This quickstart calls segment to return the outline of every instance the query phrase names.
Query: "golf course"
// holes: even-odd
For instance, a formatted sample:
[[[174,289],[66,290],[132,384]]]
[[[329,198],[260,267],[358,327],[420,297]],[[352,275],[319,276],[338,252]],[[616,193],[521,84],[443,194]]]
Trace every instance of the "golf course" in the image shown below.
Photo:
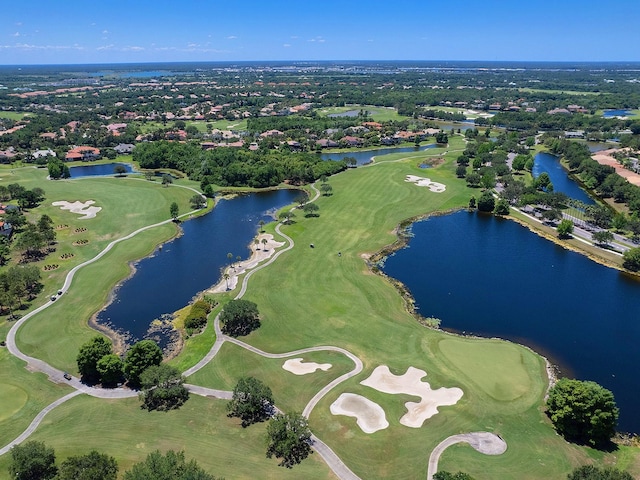
[[[288,224],[266,224],[263,229],[284,245],[253,271],[242,273],[234,290],[206,294],[217,302],[202,333],[186,339],[179,354],[168,361],[183,372],[198,364],[213,346],[217,354],[186,378],[187,384],[230,392],[240,377],[253,376],[272,388],[276,407],[285,412],[302,412],[327,384],[341,378],[311,409],[308,422],[314,435],[328,446],[356,476],[365,479],[425,479],[430,453],[447,437],[474,432],[497,434],[507,445],[505,453],[484,455],[466,443],[451,445],[441,455],[437,470],[463,471],[478,479],[563,479],[576,466],[592,462],[605,463],[640,474],[637,449],[621,446],[612,454],[566,442],[554,429],[543,408],[549,382],[546,360],[528,348],[502,340],[463,337],[426,327],[412,314],[409,302],[369,259],[398,240],[398,227],[411,219],[465,208],[474,192],[455,173],[455,159],[464,146],[463,136],[451,136],[448,145],[419,152],[385,155],[367,166],[351,168],[328,179],[333,191],[327,196],[308,186],[309,199],[319,206],[315,216],[306,216],[298,206],[290,205],[297,213]],[[76,358],[80,346],[97,334],[88,322],[108,301],[113,288],[133,273],[130,265],[179,233],[179,226],[170,219],[170,205],[177,202],[183,222],[194,214],[188,200],[199,190],[199,183],[180,178],[168,187],[138,175],[47,181],[45,169],[0,167],[0,184],[18,183],[28,188],[41,187],[46,200],[25,215],[33,222],[42,214],[50,216],[58,234],[54,252],[33,264],[41,268],[43,291],[21,315],[49,302],[50,306],[29,318],[14,332],[18,350],[78,378]],[[194,393],[180,409],[164,412],[142,410],[138,398],[101,398],[84,394],[73,397],[47,414],[29,438],[54,447],[59,460],[96,450],[115,457],[122,472],[154,450],[181,450],[211,474],[229,479],[254,478],[339,478],[316,452],[292,469],[278,467],[278,460],[265,458],[265,422],[242,428],[237,418],[227,418],[226,400]],[[5,348],[0,348],[0,449],[18,437],[45,406],[74,391],[68,382],[51,382],[44,373],[30,371]],[[239,295],[258,304],[261,327],[235,343],[215,332],[214,321],[225,303]],[[353,416],[332,414],[332,406],[342,394],[353,394],[379,405],[388,425],[366,434]],[[313,347],[336,347],[290,356],[326,366],[302,375],[283,368],[286,358],[269,358],[244,347],[242,342],[269,354],[283,354]],[[403,417],[438,389],[449,389],[456,394],[410,427]],[[100,207],[94,218],[86,218],[52,203],[79,201]],[[370,379],[376,368],[388,366],[387,382],[401,385],[392,394]],[[73,268],[93,259],[108,248],[101,257],[77,270],[66,292],[51,302]],[[0,339],[4,341],[15,322],[0,318]],[[9,454],[0,455],[0,479],[8,477]],[[417,369],[426,374],[410,383],[408,377]],[[423,282],[439,282],[427,269]],[[427,159],[437,159],[432,168],[419,168]],[[167,271],[166,282],[180,282]],[[460,288],[465,289],[464,272],[460,272]]]

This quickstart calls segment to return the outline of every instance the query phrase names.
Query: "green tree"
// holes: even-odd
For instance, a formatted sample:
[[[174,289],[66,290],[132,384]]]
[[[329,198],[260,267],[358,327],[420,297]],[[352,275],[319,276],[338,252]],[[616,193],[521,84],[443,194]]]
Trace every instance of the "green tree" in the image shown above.
[[[206,201],[200,194],[196,194],[191,197],[190,202],[192,208],[195,209],[199,209],[206,205]]]
[[[574,226],[573,221],[566,219],[560,221],[557,227],[558,237],[562,239],[570,238],[573,232]]]
[[[158,345],[152,340],[142,340],[132,346],[127,353],[124,363],[124,372],[132,386],[136,387],[140,385],[140,376],[143,371],[152,366],[161,364],[163,358],[162,351]]]
[[[456,169],[456,174],[457,178],[465,178],[465,177],[467,173],[467,169],[465,165],[458,165]]]
[[[468,207],[471,209],[475,209],[477,206],[477,201],[475,197],[476,196],[471,196],[469,202]]]
[[[247,300],[232,300],[226,304],[220,315],[220,320],[222,324],[222,332],[226,334],[234,337],[246,335],[260,326],[259,312],[255,303]]]
[[[624,471],[621,471],[612,467],[600,467],[592,465],[585,465],[576,468],[567,476],[568,480],[633,480],[633,477],[628,473]]]
[[[174,221],[177,221],[179,214],[179,207],[177,203],[176,202],[172,202],[170,206],[170,215]]]
[[[100,373],[97,366],[99,361],[104,357],[112,353],[112,345],[109,340],[102,336],[96,336],[81,346],[76,359],[78,369],[83,381],[91,384],[100,381]]]
[[[101,383],[105,386],[114,386],[123,380],[123,363],[119,356],[115,354],[108,354],[97,360],[96,369],[99,375]]]
[[[312,452],[311,447],[311,432],[309,428],[307,419],[299,413],[294,413],[290,414],[276,414],[269,422],[267,429],[268,445],[266,454],[268,458],[274,457],[282,459],[278,465],[290,468],[301,462]]]
[[[227,404],[228,416],[240,418],[242,427],[246,427],[254,423],[265,421],[271,416],[273,409],[273,398],[271,389],[260,381],[252,377],[244,377],[239,379],[233,391],[233,396],[231,401]]]
[[[166,364],[160,364],[151,366],[144,370],[140,376],[140,380],[142,389],[141,398],[143,402],[142,408],[150,411],[154,410],[165,411],[176,409],[183,405],[189,399],[189,393],[184,384],[184,379],[181,374],[176,368]]]
[[[520,154],[515,156],[512,162],[512,168],[517,172],[521,172],[525,170],[525,166],[527,162],[530,158],[530,155]]]
[[[125,166],[119,164],[114,167],[114,174],[117,176],[122,176],[126,173],[126,169]]]
[[[551,209],[546,210],[541,214],[542,218],[549,222],[554,222],[563,218],[561,211],[555,208],[551,208]]]
[[[29,441],[23,444],[14,446],[11,450],[11,463],[9,466],[10,477],[17,480],[45,480],[52,479],[56,476],[57,468],[55,465],[55,454],[54,449],[46,446],[44,442],[33,441]]]
[[[329,183],[323,182],[320,187],[320,189],[324,196],[328,196],[332,195],[333,188],[332,187]]]
[[[433,475],[433,480],[473,480],[475,479],[466,473],[459,471],[455,473],[444,471],[440,471]]]
[[[499,199],[496,203],[494,208],[493,213],[500,216],[509,215],[510,211],[510,207],[508,201],[504,199]]]
[[[492,212],[495,207],[495,200],[493,196],[489,191],[484,191],[480,197],[477,202],[478,211],[485,212]]]
[[[623,253],[623,267],[628,270],[636,272],[640,270],[640,247],[635,247],[637,248],[632,248],[628,250]]]
[[[56,480],[117,480],[118,466],[116,460],[112,457],[93,450],[89,454],[69,457],[60,466]]]
[[[319,208],[317,204],[315,203],[306,203],[303,208],[306,217],[316,217],[320,215],[316,212],[318,212]]]
[[[56,236],[55,231],[53,227],[53,221],[48,215],[44,214],[39,219],[36,225],[38,232],[42,237],[43,241],[47,244],[50,244],[55,241]]]
[[[163,175],[162,176],[162,185],[166,187],[173,183],[173,177],[172,179],[171,175],[165,174]]]
[[[557,431],[569,440],[587,443],[596,446],[606,444],[615,433],[619,412],[612,392],[591,381],[582,381],[562,378],[550,389],[547,401],[547,412]]]
[[[614,238],[614,234],[607,230],[602,230],[598,231],[592,233],[592,239],[596,244],[601,245],[608,245]]]
[[[216,480],[214,476],[204,471],[193,458],[189,463],[185,459],[184,452],[176,452],[170,449],[164,456],[158,449],[148,455],[145,461],[133,465],[131,469],[124,473],[123,480]]]
[[[471,171],[473,172],[468,173],[465,178],[467,185],[471,187],[475,187],[479,186],[482,178],[480,174],[475,171]]]

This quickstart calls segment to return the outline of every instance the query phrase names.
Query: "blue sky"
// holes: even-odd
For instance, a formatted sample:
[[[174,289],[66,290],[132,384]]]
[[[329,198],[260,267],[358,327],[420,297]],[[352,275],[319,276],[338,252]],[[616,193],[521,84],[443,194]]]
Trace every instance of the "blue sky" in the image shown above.
[[[454,1],[434,0],[225,0],[112,0],[108,1],[78,0],[3,0],[0,18],[0,64],[45,64],[186,61],[317,60],[492,60],[579,61],[640,61],[640,0],[460,0]]]

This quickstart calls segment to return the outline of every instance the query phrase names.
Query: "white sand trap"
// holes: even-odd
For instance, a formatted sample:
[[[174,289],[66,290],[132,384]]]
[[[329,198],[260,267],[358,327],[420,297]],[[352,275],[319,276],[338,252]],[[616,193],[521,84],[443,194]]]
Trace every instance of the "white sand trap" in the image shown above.
[[[363,432],[370,434],[380,430],[388,428],[389,424],[386,418],[385,413],[381,406],[374,402],[360,395],[349,393],[343,393],[338,398],[330,407],[330,410],[333,415],[343,415],[356,418],[356,422]]]
[[[446,186],[443,184],[435,182],[432,182],[429,178],[421,177],[413,175],[407,175],[405,181],[407,182],[414,183],[419,186],[427,187],[433,192],[437,193],[441,193],[446,190]]]
[[[450,388],[443,387],[433,391],[428,383],[420,380],[428,374],[424,371],[410,366],[404,375],[399,376],[392,374],[387,365],[381,365],[374,370],[369,378],[360,383],[385,393],[396,394],[402,393],[421,397],[421,402],[406,402],[405,406],[409,412],[400,419],[401,424],[414,428],[420,428],[425,420],[438,413],[438,407],[456,404],[463,394],[462,390],[456,387]]]
[[[320,364],[313,362],[303,362],[303,358],[295,358],[284,361],[282,368],[296,375],[304,375],[312,373],[319,369],[325,371],[331,368],[332,364]]]
[[[82,215],[81,219],[95,218],[98,212],[103,208],[99,207],[95,207],[89,206],[95,203],[95,201],[89,200],[83,203],[78,201],[72,203],[65,201],[59,201],[51,203],[54,206],[59,206],[63,210],[68,210],[74,213]]]

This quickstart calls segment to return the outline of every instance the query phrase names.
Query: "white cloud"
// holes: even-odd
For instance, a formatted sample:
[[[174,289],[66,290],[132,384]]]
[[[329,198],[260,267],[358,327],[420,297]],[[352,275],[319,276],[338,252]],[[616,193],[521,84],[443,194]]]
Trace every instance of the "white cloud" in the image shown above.
[[[238,38],[238,37],[234,35],[231,35],[226,38],[230,40],[236,39]]]
[[[114,48],[114,44],[108,44],[110,45],[105,45],[97,47],[97,50],[101,51],[104,50],[112,50]]]
[[[18,43],[11,45],[0,45],[0,49],[9,50],[13,49],[20,50],[72,50],[70,49],[79,50],[84,50],[84,47],[76,44],[71,46],[65,45],[39,45],[23,43]]]
[[[19,37],[21,36],[19,32],[15,32],[15,33],[11,35],[14,37]]]
[[[101,33],[105,35],[109,34],[110,33],[109,31],[105,29],[105,31],[104,29]]]
[[[127,46],[122,49],[124,51],[141,51],[145,50],[145,48],[140,46]]]
[[[283,47],[287,48],[291,47],[291,44],[283,44]]]

